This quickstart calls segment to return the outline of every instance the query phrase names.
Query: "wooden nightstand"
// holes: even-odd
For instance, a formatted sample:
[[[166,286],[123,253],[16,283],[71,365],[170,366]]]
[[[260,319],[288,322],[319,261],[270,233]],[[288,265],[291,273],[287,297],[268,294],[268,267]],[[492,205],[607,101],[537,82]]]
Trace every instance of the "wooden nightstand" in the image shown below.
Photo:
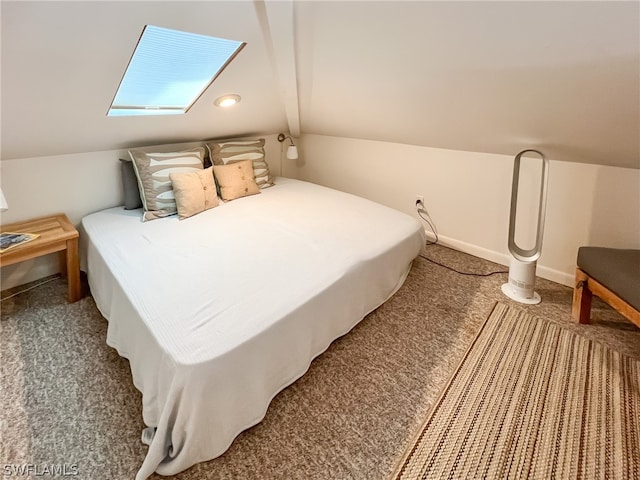
[[[81,288],[78,249],[78,233],[65,214],[57,214],[27,221],[4,225],[0,227],[1,232],[15,232],[39,234],[39,237],[22,245],[14,247],[0,255],[0,267],[9,265],[53,253],[59,252],[59,264],[62,275],[67,277],[68,287],[68,302],[75,302],[81,298]]]

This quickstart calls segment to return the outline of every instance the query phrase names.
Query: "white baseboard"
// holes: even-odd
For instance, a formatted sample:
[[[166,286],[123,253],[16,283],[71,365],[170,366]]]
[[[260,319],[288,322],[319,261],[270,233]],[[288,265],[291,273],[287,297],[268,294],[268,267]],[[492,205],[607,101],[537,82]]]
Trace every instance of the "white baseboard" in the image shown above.
[[[468,254],[494,262],[504,266],[508,268],[511,260],[511,256],[507,254],[498,252],[445,236],[438,235],[438,243],[443,245]],[[573,288],[574,280],[574,272],[563,272],[538,263],[536,273],[538,277],[553,281]],[[430,242],[436,240],[431,232],[426,232]]]

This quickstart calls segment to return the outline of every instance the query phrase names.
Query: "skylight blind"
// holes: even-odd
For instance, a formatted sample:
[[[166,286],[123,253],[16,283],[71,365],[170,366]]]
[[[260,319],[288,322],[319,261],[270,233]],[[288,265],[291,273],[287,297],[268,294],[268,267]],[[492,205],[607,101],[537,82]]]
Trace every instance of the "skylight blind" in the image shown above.
[[[243,46],[243,42],[223,39],[147,25],[144,30],[117,91],[108,115],[140,115],[182,113],[186,112],[218,74]]]

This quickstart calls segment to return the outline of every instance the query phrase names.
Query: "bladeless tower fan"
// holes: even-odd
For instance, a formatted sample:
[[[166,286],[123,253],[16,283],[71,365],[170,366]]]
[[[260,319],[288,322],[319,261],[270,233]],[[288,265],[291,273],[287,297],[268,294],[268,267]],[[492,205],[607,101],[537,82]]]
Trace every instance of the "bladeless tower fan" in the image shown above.
[[[541,301],[540,295],[534,291],[535,284],[537,260],[541,254],[547,194],[548,172],[548,161],[540,151],[529,149],[520,152],[515,157],[513,173],[509,225],[508,248],[513,257],[510,262],[508,283],[502,284],[502,292],[510,298],[521,303],[536,304]],[[521,157],[529,152],[539,155],[542,161],[540,192],[538,208],[537,229],[535,237],[535,245],[530,249],[524,249],[518,246],[515,241],[516,223]]]

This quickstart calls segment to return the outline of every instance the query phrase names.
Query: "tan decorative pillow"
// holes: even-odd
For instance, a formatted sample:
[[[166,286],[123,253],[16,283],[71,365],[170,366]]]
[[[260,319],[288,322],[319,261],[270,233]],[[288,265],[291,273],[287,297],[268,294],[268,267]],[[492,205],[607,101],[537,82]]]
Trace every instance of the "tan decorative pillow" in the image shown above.
[[[201,212],[219,205],[219,201],[217,196],[212,167],[192,172],[174,173],[170,173],[170,178],[173,188],[178,214],[181,219],[187,218]]]
[[[161,153],[148,153],[141,150],[129,150],[139,185],[144,208],[143,221],[166,217],[177,213],[177,208],[169,175],[172,173],[203,170],[204,147],[197,147],[179,152]]]
[[[247,160],[225,165],[213,165],[214,173],[219,186],[221,195],[223,200],[232,200],[241,197],[260,193],[260,190],[255,181],[254,173],[251,160]]]
[[[274,185],[274,181],[265,158],[264,146],[265,144],[265,139],[255,139],[252,140],[209,141],[205,143],[209,151],[209,154],[212,165],[224,165],[246,160],[251,160],[253,165],[255,180],[259,188],[265,188]]]

